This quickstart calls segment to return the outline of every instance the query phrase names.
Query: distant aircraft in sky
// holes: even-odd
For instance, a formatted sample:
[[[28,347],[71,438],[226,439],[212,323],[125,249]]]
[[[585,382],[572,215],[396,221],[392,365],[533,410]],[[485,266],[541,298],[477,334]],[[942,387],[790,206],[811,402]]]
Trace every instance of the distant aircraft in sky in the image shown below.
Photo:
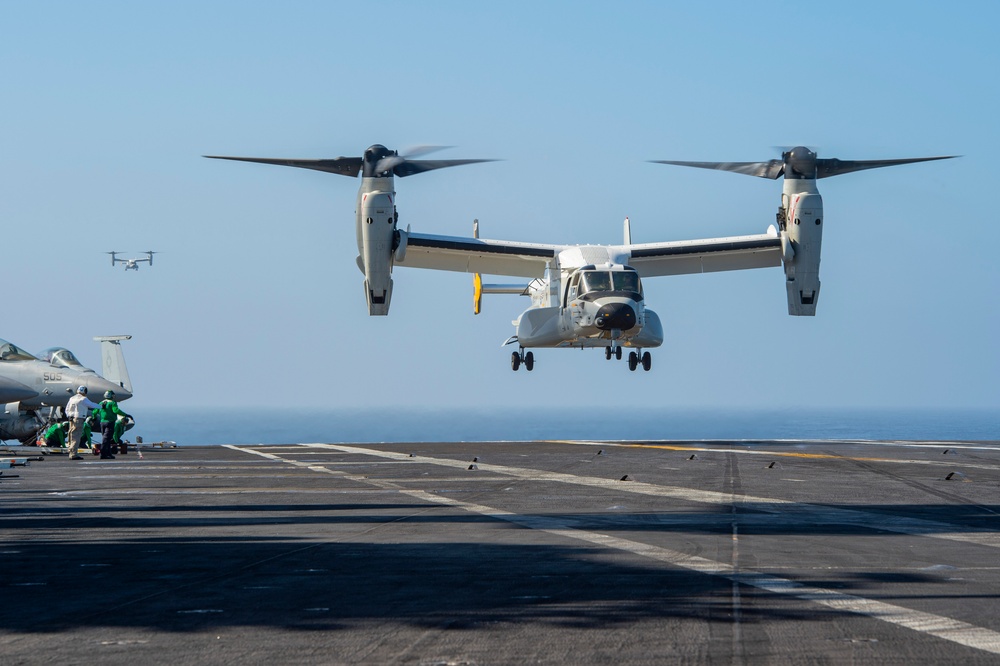
[[[416,160],[375,144],[361,156],[314,160],[205,156],[209,157],[312,169],[353,177],[362,174],[356,208],[357,262],[365,277],[364,287],[370,315],[388,315],[393,283],[391,276],[393,265],[474,273],[474,312],[478,313],[483,293],[511,293],[530,297],[532,305],[513,322],[516,333],[505,341],[520,348],[510,356],[513,371],[524,365],[529,372],[534,366],[533,348],[604,348],[606,358],[622,359],[622,347],[629,347],[628,369],[651,369],[651,355],[643,349],[660,347],[665,335],[658,315],[646,306],[641,280],[649,277],[784,266],[789,315],[815,316],[820,287],[819,274],[823,207],[816,180],[866,169],[950,158],[955,156],[865,161],[821,159],[810,149],[800,146],[783,151],[781,158],[763,162],[702,162],[658,161],[665,164],[721,170],[785,181],[776,223],[763,234],[693,240],[632,244],[629,221],[626,217],[622,245],[556,245],[479,239],[477,222],[471,238],[412,233],[398,228],[394,176],[403,177],[435,169],[492,160]],[[531,279],[519,284],[482,284],[481,273]]]
[[[144,253],[148,256],[145,258],[138,258],[122,259],[115,256],[122,253],[118,251],[111,251],[106,253],[111,254],[112,264],[114,266],[118,263],[124,264],[125,270],[138,270],[140,262],[147,262],[151,267],[153,258],[153,254],[158,253],[153,251],[148,251]]]

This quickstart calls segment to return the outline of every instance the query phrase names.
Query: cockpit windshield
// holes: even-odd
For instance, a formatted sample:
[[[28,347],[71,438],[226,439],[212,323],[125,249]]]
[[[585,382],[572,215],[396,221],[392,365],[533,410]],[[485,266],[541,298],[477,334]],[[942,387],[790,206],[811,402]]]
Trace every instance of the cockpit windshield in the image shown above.
[[[637,273],[629,271],[620,271],[611,273],[613,280],[613,289],[616,291],[623,291],[641,293],[641,289],[639,277]]]
[[[47,349],[40,354],[39,357],[54,366],[61,367],[82,367],[82,365],[72,352],[65,348],[54,347]]]
[[[26,351],[7,341],[0,339],[0,361],[14,361],[39,360]]]
[[[603,271],[590,270],[582,272],[580,294],[595,291],[615,291],[642,294],[640,280],[638,274],[632,270],[620,271]]]
[[[611,284],[610,274],[605,271],[585,271],[582,276],[580,294],[595,291],[611,291]]]

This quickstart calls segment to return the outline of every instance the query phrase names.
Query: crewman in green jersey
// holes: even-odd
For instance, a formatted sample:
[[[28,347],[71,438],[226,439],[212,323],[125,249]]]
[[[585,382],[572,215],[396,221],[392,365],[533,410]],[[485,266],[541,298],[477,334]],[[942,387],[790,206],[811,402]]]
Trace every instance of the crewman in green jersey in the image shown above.
[[[56,448],[60,448],[66,446],[66,438],[69,428],[69,421],[54,423],[45,430],[42,436],[46,446]]]
[[[114,429],[119,416],[129,419],[133,418],[119,408],[113,391],[109,390],[104,393],[104,399],[93,412],[94,416],[101,423],[102,440],[100,454],[100,459],[113,459]]]

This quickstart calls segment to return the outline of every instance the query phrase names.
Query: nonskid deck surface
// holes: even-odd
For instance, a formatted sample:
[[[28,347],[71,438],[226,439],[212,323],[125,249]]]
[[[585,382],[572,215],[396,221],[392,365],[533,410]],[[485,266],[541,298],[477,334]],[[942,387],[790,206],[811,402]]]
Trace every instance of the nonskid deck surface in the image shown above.
[[[463,663],[798,663],[802,662],[995,663],[1000,659],[1000,500],[1000,442],[687,441],[651,442],[551,442],[324,444],[146,449],[107,461],[49,456],[0,478],[0,590],[0,652],[3,663]]]

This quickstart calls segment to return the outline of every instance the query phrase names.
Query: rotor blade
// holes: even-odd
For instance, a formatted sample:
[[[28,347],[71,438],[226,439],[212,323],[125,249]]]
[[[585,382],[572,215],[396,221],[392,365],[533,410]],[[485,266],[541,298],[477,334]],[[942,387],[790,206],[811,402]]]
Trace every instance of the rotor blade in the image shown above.
[[[941,156],[937,157],[912,158],[904,159],[856,161],[833,159],[817,159],[817,178],[830,177],[862,170],[935,160],[951,159],[959,156]]]
[[[454,146],[445,146],[431,145],[418,145],[406,148],[400,151],[404,157],[408,159],[417,157],[453,147]]]
[[[225,156],[205,155],[206,158],[251,162],[310,169],[352,177],[356,177],[361,169],[363,161],[361,157],[340,157],[332,159],[287,159],[265,158],[233,157]]]
[[[674,161],[652,160],[656,163],[726,171],[769,179],[776,179],[783,174],[783,160],[771,160],[767,162],[708,162],[686,161]]]
[[[404,177],[437,169],[462,165],[477,163],[499,161],[492,159],[457,159],[453,160],[405,160],[395,166],[393,170],[394,175],[400,177]]]

